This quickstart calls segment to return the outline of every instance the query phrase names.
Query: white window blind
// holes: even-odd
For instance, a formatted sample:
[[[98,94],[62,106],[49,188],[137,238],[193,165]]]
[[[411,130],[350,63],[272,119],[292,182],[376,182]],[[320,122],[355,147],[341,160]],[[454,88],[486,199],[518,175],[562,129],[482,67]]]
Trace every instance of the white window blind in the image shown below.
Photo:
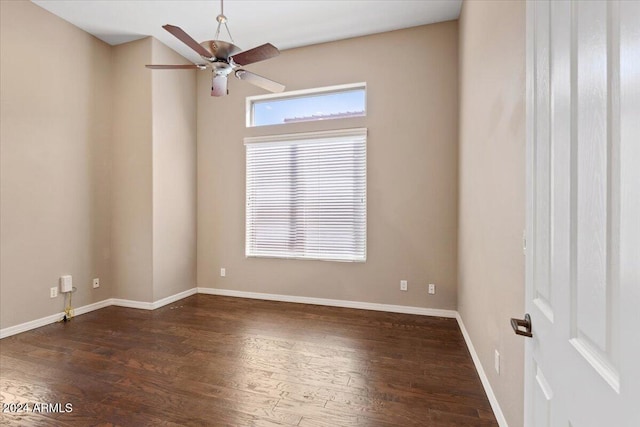
[[[245,138],[246,152],[246,256],[251,257],[269,257],[353,261],[366,261],[366,129],[348,129],[346,130],[250,138]]]

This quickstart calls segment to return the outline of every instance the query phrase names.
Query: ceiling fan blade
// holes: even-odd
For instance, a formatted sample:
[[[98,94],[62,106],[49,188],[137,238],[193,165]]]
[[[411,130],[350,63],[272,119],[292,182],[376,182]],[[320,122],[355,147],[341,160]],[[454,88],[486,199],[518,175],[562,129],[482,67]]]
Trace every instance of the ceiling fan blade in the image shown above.
[[[272,92],[281,92],[285,90],[285,86],[279,83],[256,74],[242,69],[236,71],[235,75],[238,78],[259,87]]]
[[[234,62],[239,65],[243,66],[265,60],[279,55],[279,51],[276,47],[269,43],[267,43],[260,46],[248,50],[232,56]]]
[[[217,97],[224,96],[228,94],[227,85],[227,75],[214,75],[212,82],[211,95]]]
[[[192,65],[146,65],[146,68],[153,69],[201,69],[205,67],[194,64],[190,64]]]
[[[212,58],[212,54],[197,42],[183,30],[179,27],[167,24],[162,27],[169,32],[200,55],[206,58]]]

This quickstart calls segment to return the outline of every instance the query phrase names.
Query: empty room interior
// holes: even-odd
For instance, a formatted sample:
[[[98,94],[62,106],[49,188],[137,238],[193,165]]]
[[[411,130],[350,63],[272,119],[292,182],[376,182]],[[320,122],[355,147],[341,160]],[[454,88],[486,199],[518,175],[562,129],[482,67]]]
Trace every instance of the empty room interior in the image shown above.
[[[1,109],[0,374],[1,424],[20,426],[114,425],[311,426],[639,426],[640,371],[631,360],[640,354],[640,339],[629,326],[638,323],[638,207],[638,147],[630,142],[638,133],[639,44],[637,2],[551,2],[443,0],[433,1],[128,1],[0,0]],[[604,103],[605,143],[597,138],[600,127],[581,128],[600,119],[597,101]],[[562,150],[565,117],[575,145],[595,149]],[[581,381],[599,397],[597,406],[573,391]],[[572,286],[561,293],[564,270]],[[604,244],[590,245],[602,229]],[[579,95],[562,98],[566,86]],[[588,220],[606,212],[604,223]],[[604,75],[594,65],[604,57]],[[603,80],[604,92],[589,89]],[[563,38],[563,27],[576,36]]]

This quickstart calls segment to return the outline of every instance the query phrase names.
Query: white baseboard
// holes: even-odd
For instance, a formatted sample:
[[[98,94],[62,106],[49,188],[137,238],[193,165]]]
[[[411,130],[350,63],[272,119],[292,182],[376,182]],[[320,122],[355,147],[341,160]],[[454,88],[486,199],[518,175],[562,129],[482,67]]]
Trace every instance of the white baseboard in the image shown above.
[[[146,302],[131,300],[111,298],[111,305],[129,308],[148,310],[154,310],[197,293],[199,288],[192,288],[164,298],[154,302]]]
[[[112,298],[76,308],[73,309],[73,315],[78,316],[93,311],[113,305],[123,307],[148,310],[153,310],[187,297],[197,293],[197,288],[190,289],[154,302],[144,302],[131,300]],[[6,328],[0,329],[0,339],[51,324],[61,320],[64,316],[64,312],[60,312],[52,315]]]
[[[339,307],[409,314],[452,318],[456,318],[491,406],[500,427],[509,427],[502,411],[461,317],[458,311],[386,304],[319,298],[261,293],[212,288],[196,287],[154,302],[144,302],[131,300],[111,298],[74,309],[74,316],[83,314],[113,305],[123,307],[148,310],[153,310],[172,303],[197,293],[255,299],[307,304]],[[0,339],[41,327],[61,320],[65,313],[61,312],[45,317],[6,328],[0,330]]]
[[[199,287],[197,289],[198,293],[225,296],[286,302],[339,307],[399,313],[452,318],[456,318],[457,312],[453,310],[436,309],[410,306],[406,306],[364,302],[297,296],[249,292],[223,289]]]
[[[106,299],[108,300],[103,300],[98,302],[87,305],[73,309],[73,315],[76,316],[84,314],[100,309],[107,307],[112,305],[111,299]]]
[[[10,336],[14,335],[44,326],[49,324],[54,323],[62,319],[64,313],[61,312],[45,317],[6,328],[0,329],[0,339]]]
[[[154,310],[182,299],[196,294],[198,292],[198,288],[194,287],[185,291],[180,292],[176,294],[166,297],[152,303],[152,310]]]
[[[0,339],[21,333],[60,321],[64,317],[65,313],[63,311],[55,314],[31,321],[20,324],[10,327],[0,329]],[[112,305],[110,300],[105,300],[94,303],[73,309],[73,315],[76,316],[80,315]]]
[[[456,318],[457,312],[453,310],[448,310],[364,302],[319,298],[285,295],[249,292],[199,287],[189,289],[154,302],[147,302],[114,298],[108,299],[74,309],[74,315],[77,316],[112,305],[129,308],[148,310],[154,310],[197,293],[265,300],[267,300],[329,306],[359,309],[441,317]],[[61,312],[52,315],[6,328],[0,330],[0,339],[60,321],[65,314]]]
[[[146,310],[153,310],[153,302],[148,302],[131,300],[123,299],[113,298],[110,299],[111,305],[117,306],[119,307],[130,308]]]
[[[508,427],[506,419],[502,411],[485,372],[478,355],[474,347],[470,337],[465,327],[462,319],[459,313],[457,311],[455,318],[456,318],[463,335],[465,341],[468,348],[486,394],[498,423],[500,427]]]

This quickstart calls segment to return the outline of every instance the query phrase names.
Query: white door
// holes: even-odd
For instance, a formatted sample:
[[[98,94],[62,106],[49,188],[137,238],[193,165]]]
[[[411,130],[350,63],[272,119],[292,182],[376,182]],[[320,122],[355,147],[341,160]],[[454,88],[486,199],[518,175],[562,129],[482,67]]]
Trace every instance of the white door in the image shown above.
[[[531,317],[533,337],[526,338],[525,383],[525,426],[600,427],[640,427],[640,1],[528,1],[527,8],[527,190],[526,308]]]

